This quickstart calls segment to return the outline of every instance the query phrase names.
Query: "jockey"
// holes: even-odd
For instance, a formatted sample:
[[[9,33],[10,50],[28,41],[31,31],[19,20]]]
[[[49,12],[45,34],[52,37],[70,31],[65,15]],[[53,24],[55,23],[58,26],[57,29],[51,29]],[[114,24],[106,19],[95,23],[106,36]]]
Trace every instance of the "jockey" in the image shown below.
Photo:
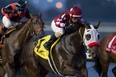
[[[65,32],[65,28],[67,25],[68,22],[70,26],[71,25],[75,25],[76,26],[77,24],[78,28],[78,30],[83,22],[81,9],[77,6],[75,4],[70,10],[66,11],[65,11],[56,17],[55,18],[52,22],[51,25],[52,30],[56,33],[55,34],[51,36],[50,40],[44,45],[46,49],[48,49],[49,50],[52,44],[52,43],[56,41],[58,37],[62,36]]]
[[[15,26],[19,21],[20,23],[20,21],[23,17],[27,17],[25,18],[29,19],[33,16],[29,13],[29,11],[26,6],[27,2],[28,1],[19,0],[18,2],[12,3],[8,5],[7,6],[2,8],[1,11],[1,12],[4,16],[3,15],[2,22],[4,27],[2,29],[1,27],[0,34],[3,35],[6,31],[6,30],[12,26],[12,27]]]

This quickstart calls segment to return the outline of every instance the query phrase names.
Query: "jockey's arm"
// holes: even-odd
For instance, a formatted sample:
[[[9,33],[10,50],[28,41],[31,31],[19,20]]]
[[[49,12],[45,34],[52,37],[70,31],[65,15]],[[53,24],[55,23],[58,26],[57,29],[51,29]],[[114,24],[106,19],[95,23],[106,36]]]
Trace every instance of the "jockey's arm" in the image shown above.
[[[3,10],[3,12],[8,13],[14,12],[13,11],[13,10],[11,6],[9,5],[7,6],[2,8]]]
[[[66,14],[62,14],[58,19],[57,17],[56,26],[63,28],[65,27],[68,20],[68,16],[67,18]]]
[[[25,17],[29,19],[33,17],[33,16],[29,11],[27,8],[26,11]]]

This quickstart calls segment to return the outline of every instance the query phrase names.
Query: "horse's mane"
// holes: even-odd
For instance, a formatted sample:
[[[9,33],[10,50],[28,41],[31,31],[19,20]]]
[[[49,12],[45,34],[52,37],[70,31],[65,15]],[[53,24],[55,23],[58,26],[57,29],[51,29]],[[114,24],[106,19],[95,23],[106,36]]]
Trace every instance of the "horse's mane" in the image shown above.
[[[21,22],[15,25],[16,30],[20,30],[28,21],[24,21],[26,22]]]

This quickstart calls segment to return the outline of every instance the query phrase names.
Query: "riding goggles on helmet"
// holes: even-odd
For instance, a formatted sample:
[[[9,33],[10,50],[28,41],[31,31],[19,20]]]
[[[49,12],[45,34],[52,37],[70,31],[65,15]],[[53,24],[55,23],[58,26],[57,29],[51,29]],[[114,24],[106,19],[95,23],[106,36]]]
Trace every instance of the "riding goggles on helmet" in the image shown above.
[[[26,9],[21,7],[20,6],[16,5],[17,10],[20,11],[24,11]]]

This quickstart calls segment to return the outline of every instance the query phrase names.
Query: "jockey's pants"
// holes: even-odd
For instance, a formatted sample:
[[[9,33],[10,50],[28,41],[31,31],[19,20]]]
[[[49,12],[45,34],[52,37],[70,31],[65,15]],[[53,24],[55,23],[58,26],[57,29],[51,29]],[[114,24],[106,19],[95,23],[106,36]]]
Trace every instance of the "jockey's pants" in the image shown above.
[[[53,31],[54,33],[55,31],[55,35],[57,38],[63,35],[64,33],[64,29],[56,26],[54,20],[53,20],[51,24],[51,27]]]

